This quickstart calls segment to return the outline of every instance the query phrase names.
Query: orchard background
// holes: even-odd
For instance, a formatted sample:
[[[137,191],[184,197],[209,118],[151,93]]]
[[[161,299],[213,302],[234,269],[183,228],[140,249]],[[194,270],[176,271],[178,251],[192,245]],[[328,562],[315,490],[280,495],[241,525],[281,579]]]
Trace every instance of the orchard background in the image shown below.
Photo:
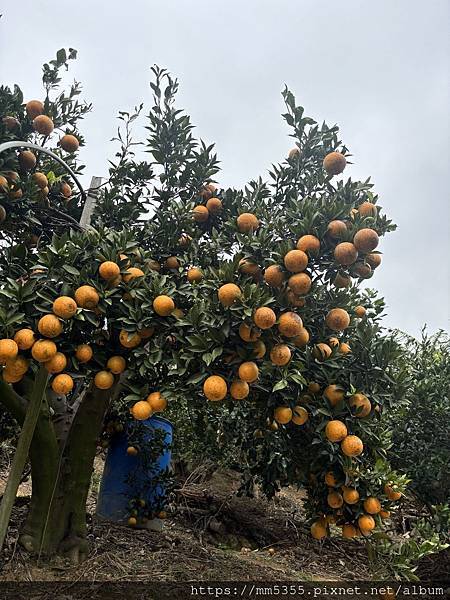
[[[274,504],[284,489],[302,491],[290,509],[304,531],[308,530],[318,548],[351,547],[367,554],[371,571],[412,578],[420,560],[447,548],[449,510],[447,505],[448,445],[445,437],[425,435],[432,422],[441,425],[448,414],[448,337],[443,333],[417,341],[382,327],[384,300],[366,285],[383,263],[379,239],[395,230],[369,179],[356,181],[347,176],[353,161],[336,128],[308,117],[289,89],[283,89],[284,117],[294,142],[286,157],[272,166],[267,179],[257,178],[241,189],[220,187],[219,164],[214,147],[194,138],[191,120],[175,103],[179,83],[164,69],[153,67],[153,106],[122,113],[115,142],[119,146],[99,195],[89,229],[78,225],[84,200],[59,164],[43,153],[12,150],[1,155],[2,279],[1,296],[2,430],[6,451],[17,430],[11,415],[20,425],[28,402],[38,394],[44,400],[30,451],[32,494],[18,541],[34,562],[52,564],[55,555],[76,565],[90,556],[88,504],[95,489],[91,473],[116,434],[161,411],[175,424],[174,464],[179,472],[168,506],[141,506],[139,498],[131,499],[129,526],[139,528],[156,516],[186,519],[182,505],[190,499],[189,516],[200,510],[200,532],[213,531],[215,541],[227,539],[227,518],[191,484],[193,475],[210,478],[212,468],[231,469],[237,478],[232,492]],[[28,140],[53,149],[78,173],[83,172],[77,153],[84,142],[81,121],[92,106],[80,99],[81,86],[76,83],[61,92],[61,76],[77,52],[69,48],[43,67],[44,97],[27,101],[19,88],[0,88],[1,141]],[[257,532],[248,527],[248,547],[239,543],[242,556],[261,550]],[[133,127],[144,118],[148,133],[145,142],[135,142]],[[151,452],[137,436],[129,453]],[[140,144],[149,152],[149,158],[141,159]],[[422,462],[425,442],[430,458]],[[419,400],[434,397],[434,406]],[[271,544],[268,556],[278,554]]]

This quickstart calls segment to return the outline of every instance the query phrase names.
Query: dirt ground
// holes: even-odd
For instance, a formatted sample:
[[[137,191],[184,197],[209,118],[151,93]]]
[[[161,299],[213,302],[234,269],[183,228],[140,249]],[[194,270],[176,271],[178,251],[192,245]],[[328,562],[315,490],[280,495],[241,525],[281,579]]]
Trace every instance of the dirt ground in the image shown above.
[[[18,532],[29,502],[30,486],[28,482],[22,484],[15,505],[5,548],[0,559],[0,581],[156,581],[300,581],[321,580],[325,581],[382,579],[384,575],[380,568],[371,566],[364,543],[360,541],[327,539],[323,544],[312,540],[302,520],[302,493],[292,489],[284,490],[276,500],[269,502],[262,498],[237,497],[234,493],[238,487],[239,475],[230,471],[214,471],[203,467],[192,473],[181,487],[165,521],[162,532],[134,529],[99,520],[95,515],[96,491],[102,468],[102,461],[98,458],[88,505],[89,540],[91,551],[87,561],[75,566],[59,558],[48,564],[31,557],[17,545]],[[0,480],[0,494],[6,480],[4,475]]]

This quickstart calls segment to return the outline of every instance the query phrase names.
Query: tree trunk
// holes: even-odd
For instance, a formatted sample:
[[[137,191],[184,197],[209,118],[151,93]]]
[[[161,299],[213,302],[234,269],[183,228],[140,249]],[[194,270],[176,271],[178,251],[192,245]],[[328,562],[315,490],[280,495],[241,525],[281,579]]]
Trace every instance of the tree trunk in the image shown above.
[[[90,388],[83,397],[66,436],[62,440],[57,439],[47,400],[45,400],[38,422],[30,450],[32,485],[32,494],[29,512],[19,540],[25,549],[43,556],[50,556],[56,553],[67,555],[73,562],[78,562],[86,557],[88,549],[86,538],[86,502],[89,490],[97,444],[105,414],[109,406],[112,394],[118,388],[117,384],[107,391]],[[19,410],[15,410],[15,416],[20,418]]]

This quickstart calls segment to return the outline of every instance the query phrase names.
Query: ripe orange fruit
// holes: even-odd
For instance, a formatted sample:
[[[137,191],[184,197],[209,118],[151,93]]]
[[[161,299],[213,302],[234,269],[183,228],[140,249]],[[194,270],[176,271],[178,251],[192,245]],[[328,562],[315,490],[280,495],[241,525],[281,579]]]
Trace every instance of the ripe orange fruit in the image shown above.
[[[358,257],[358,252],[356,248],[353,243],[347,242],[341,242],[335,247],[334,254],[335,259],[339,264],[347,266],[355,263]]]
[[[390,518],[391,514],[390,511],[386,510],[380,510],[379,514],[382,519],[386,519]]]
[[[85,309],[93,310],[98,304],[100,299],[98,294],[94,287],[87,285],[83,285],[75,290],[75,300],[78,306]]]
[[[357,531],[354,525],[347,523],[342,526],[342,534],[344,538],[353,538],[357,536]]]
[[[377,514],[381,511],[381,504],[379,500],[377,498],[373,497],[368,497],[364,502],[363,504],[365,512],[372,515]]]
[[[204,186],[203,186],[199,192],[199,196],[204,199],[206,200],[210,198],[215,194],[217,190],[217,186],[212,183],[209,183]]]
[[[87,344],[81,344],[77,346],[76,350],[75,355],[79,363],[85,363],[92,359],[93,353],[92,348]]]
[[[40,134],[45,136],[49,136],[53,132],[54,126],[53,122],[48,116],[42,115],[37,115],[33,120],[33,127],[36,132]]]
[[[292,290],[288,289],[286,295],[286,299],[289,306],[296,307],[301,307],[305,306],[305,299],[302,297],[296,295]]]
[[[359,306],[355,307],[354,312],[357,317],[362,318],[366,315],[366,310],[364,306],[358,305]]]
[[[132,281],[137,278],[143,277],[145,276],[144,272],[140,269],[135,267],[129,267],[122,277],[124,282],[128,283]]]
[[[226,382],[223,377],[217,375],[213,375],[208,377],[205,381],[203,385],[203,391],[207,399],[211,401],[219,401],[224,399],[227,393],[227,386]]]
[[[73,135],[70,134],[66,134],[61,138],[59,143],[62,149],[66,151],[66,152],[73,153],[77,151],[79,147],[79,142],[77,138]]]
[[[338,288],[345,288],[350,286],[351,284],[351,278],[345,275],[345,276],[340,273],[338,273],[335,278],[333,282],[333,285]]]
[[[310,382],[308,385],[308,392],[312,394],[316,394],[319,393],[321,388],[319,383],[315,382]]]
[[[76,313],[78,307],[75,301],[71,297],[67,296],[61,296],[56,298],[53,304],[52,309],[54,314],[61,318],[65,319],[69,319],[73,317]]]
[[[376,217],[377,215],[377,209],[376,205],[371,202],[367,201],[364,201],[357,209],[360,215],[364,217]]]
[[[36,165],[37,160],[35,154],[28,150],[20,152],[18,158],[21,169],[26,171],[33,169]]]
[[[402,497],[402,493],[394,490],[391,484],[386,484],[384,487],[384,492],[388,499],[392,501],[397,501]]]
[[[334,331],[342,331],[348,327],[350,323],[350,317],[348,313],[343,309],[339,308],[335,308],[330,310],[326,316],[325,321],[327,326]]]
[[[240,379],[248,383],[252,383],[257,380],[259,373],[258,367],[255,362],[250,361],[246,361],[240,365],[238,372]]]
[[[346,166],[347,162],[345,156],[339,152],[333,151],[326,155],[323,161],[323,166],[328,176],[336,175],[342,173]]]
[[[302,296],[307,294],[310,290],[312,282],[310,277],[305,273],[298,273],[291,276],[288,281],[288,285],[291,291],[298,296]]]
[[[153,336],[155,329],[154,327],[144,327],[146,328],[139,329],[137,332],[139,336],[143,339],[147,339]]]
[[[359,500],[359,492],[354,488],[352,488],[344,486],[342,489],[343,493],[343,498],[345,503],[351,505],[356,504]]]
[[[297,249],[312,255],[317,255],[320,250],[320,241],[317,237],[313,235],[308,234],[300,237],[297,243]]]
[[[135,403],[132,407],[130,411],[133,417],[137,420],[145,420],[149,418],[152,414],[152,409],[149,403],[143,400],[142,400]]]
[[[269,329],[275,324],[276,320],[276,314],[271,308],[267,307],[259,307],[255,312],[253,318],[256,326],[264,330]]]
[[[354,237],[353,242],[358,251],[364,253],[369,253],[373,251],[378,245],[379,241],[379,237],[377,233],[373,229],[367,228],[363,228],[356,233]]]
[[[317,521],[311,525],[311,529],[310,529],[312,537],[315,539],[319,540],[325,538],[328,534],[326,525],[319,521]]]
[[[285,424],[289,423],[292,419],[293,414],[291,409],[288,407],[284,406],[280,406],[275,409],[274,414],[274,418],[277,423],[281,424]]]
[[[178,240],[179,247],[180,246],[184,248],[188,247],[192,241],[192,237],[186,233],[182,233]]]
[[[295,336],[292,340],[292,343],[297,347],[304,347],[308,344],[310,337],[309,333],[307,329],[303,327],[299,335]]]
[[[52,374],[61,373],[66,368],[67,364],[67,359],[65,355],[61,352],[57,352],[50,360],[44,363],[44,365],[47,371]]]
[[[175,304],[172,298],[166,295],[158,295],[153,301],[153,310],[160,316],[168,316],[172,313],[175,308]]]
[[[44,105],[41,101],[37,100],[31,100],[29,101],[28,101],[25,107],[26,113],[29,119],[33,120],[34,119],[38,116],[43,114],[44,110]]]
[[[241,289],[236,285],[232,283],[228,283],[221,286],[218,291],[218,298],[220,302],[224,307],[228,307],[232,305],[242,294]]]
[[[99,389],[106,390],[111,388],[114,383],[114,378],[113,374],[107,371],[103,370],[98,372],[97,372],[94,378],[94,385]]]
[[[288,346],[284,344],[276,344],[272,349],[270,353],[270,358],[272,363],[277,366],[282,366],[287,365],[291,358],[291,352]]]
[[[260,268],[258,264],[252,260],[247,258],[244,258],[239,261],[238,267],[240,272],[253,277],[259,277],[260,273]]]
[[[343,342],[339,344],[339,351],[340,353],[345,355],[349,353],[351,353],[351,348],[349,344],[344,342]]]
[[[190,283],[199,282],[201,281],[203,277],[203,273],[200,269],[195,267],[191,267],[187,272],[187,278]]]
[[[366,255],[365,259],[369,266],[373,269],[377,268],[381,263],[382,257],[381,259],[381,254],[377,253],[370,253]]]
[[[207,201],[206,206],[210,214],[214,216],[219,214],[222,210],[222,203],[220,199],[216,197],[212,197]]]
[[[313,353],[314,358],[321,362],[325,360],[330,357],[332,353],[332,349],[327,344],[323,343],[319,343],[314,346]]]
[[[303,325],[302,319],[296,313],[289,311],[281,315],[279,320],[278,327],[279,332],[284,336],[289,338],[298,336],[302,333]]]
[[[45,174],[40,172],[36,172],[32,175],[32,179],[36,186],[38,187],[42,190],[48,186],[48,182],[47,178]]]
[[[367,264],[361,261],[359,261],[352,267],[351,272],[352,276],[357,276],[363,279],[365,279],[369,278],[372,274],[372,270],[369,264]]]
[[[107,367],[112,373],[117,375],[121,373],[125,370],[126,366],[126,360],[121,356],[113,356],[108,359],[107,363]]]
[[[250,326],[245,323],[241,323],[239,327],[239,337],[246,342],[253,342],[257,340],[259,338],[260,334],[259,332]]]
[[[164,265],[167,269],[177,269],[180,267],[180,263],[177,257],[175,256],[170,256],[165,260]]]
[[[327,503],[330,507],[335,509],[340,508],[343,504],[343,500],[342,496],[339,492],[333,491],[328,494],[327,499]]]
[[[147,267],[151,270],[158,272],[161,270],[161,267],[160,263],[155,260],[151,259],[150,260],[146,262]]]
[[[326,484],[331,487],[337,487],[337,481],[334,473],[330,471],[326,473],[324,479]]]
[[[35,338],[34,333],[31,329],[27,328],[19,329],[14,336],[14,340],[20,350],[27,350],[31,348],[35,342]]]
[[[54,392],[58,394],[65,395],[71,392],[74,386],[74,383],[72,377],[66,374],[58,374],[53,380],[51,386]]]
[[[345,395],[345,391],[336,384],[331,384],[326,387],[324,391],[324,395],[328,400],[333,407],[337,405],[338,403],[342,401]]]
[[[207,221],[209,217],[209,211],[207,207],[202,205],[199,205],[195,206],[192,212],[193,218],[195,222],[199,223],[203,223]]]
[[[127,454],[131,456],[136,456],[138,454],[138,450],[134,447],[133,446],[129,446],[127,449]]]
[[[359,437],[355,435],[349,435],[345,437],[341,443],[341,448],[343,453],[347,456],[352,457],[360,455],[364,449],[363,443]]]
[[[248,383],[239,379],[233,381],[230,387],[230,394],[233,399],[237,400],[241,400],[247,397],[249,394],[250,389]]]
[[[240,233],[251,233],[255,231],[259,228],[260,224],[258,218],[254,214],[250,213],[244,213],[239,215],[237,219],[237,227]]]
[[[151,406],[153,412],[161,412],[165,410],[167,406],[167,399],[162,396],[160,392],[153,392],[149,394],[146,400]]]
[[[255,358],[259,359],[264,357],[266,352],[266,347],[264,343],[260,340],[259,340],[254,343],[253,348],[253,354]]]
[[[369,415],[372,409],[371,404],[369,400],[364,394],[360,393],[356,393],[351,396],[349,400],[349,406],[353,409],[353,413],[356,417],[361,418],[365,417]]]
[[[15,383],[19,382],[23,378],[23,374],[14,375],[14,374],[6,369],[4,369],[1,374],[2,376],[3,381],[7,383]]]
[[[341,238],[346,235],[347,231],[347,227],[344,221],[340,220],[332,220],[327,227],[327,234],[334,240],[342,239]]]
[[[56,344],[50,340],[38,340],[33,344],[31,351],[32,356],[36,361],[41,362],[45,362],[51,359],[56,354],[57,350]]]
[[[126,348],[131,349],[135,348],[139,345],[141,341],[141,337],[138,333],[134,332],[129,332],[125,330],[121,330],[119,336],[119,341],[122,346]]]
[[[115,278],[120,275],[120,268],[118,264],[112,261],[105,261],[100,264],[99,269],[99,273],[100,277],[106,280],[110,280]]]
[[[366,514],[362,514],[358,519],[358,523],[359,527],[362,532],[369,532],[375,528],[375,522],[372,516]]]
[[[53,338],[59,336],[62,332],[63,328],[61,322],[57,316],[52,314],[48,314],[39,319],[38,324],[38,331],[44,336],[49,338]]]
[[[298,273],[305,270],[307,266],[308,262],[308,256],[304,251],[295,249],[297,250],[292,250],[287,253],[284,258],[284,264],[287,270],[293,273]]]
[[[18,120],[14,117],[10,116],[6,116],[2,118],[2,122],[5,127],[6,127],[7,131],[12,131],[17,128],[20,124]]]
[[[309,414],[308,412],[304,407],[300,406],[295,406],[293,410],[292,422],[297,425],[302,425],[307,422],[309,418]]]
[[[18,355],[16,357],[6,361],[6,366],[5,371],[7,371],[11,376],[16,377],[20,376],[21,378],[25,374],[29,367],[29,362],[24,356]]]
[[[328,343],[331,348],[334,348],[339,347],[339,340],[335,337],[331,337],[328,339]]]
[[[336,420],[332,420],[327,423],[325,430],[325,434],[328,440],[332,442],[338,442],[343,440],[348,434],[346,425],[342,421]]]
[[[284,279],[284,275],[283,271],[280,266],[276,265],[271,265],[267,267],[264,273],[264,279],[267,284],[272,287],[279,288],[283,283]]]

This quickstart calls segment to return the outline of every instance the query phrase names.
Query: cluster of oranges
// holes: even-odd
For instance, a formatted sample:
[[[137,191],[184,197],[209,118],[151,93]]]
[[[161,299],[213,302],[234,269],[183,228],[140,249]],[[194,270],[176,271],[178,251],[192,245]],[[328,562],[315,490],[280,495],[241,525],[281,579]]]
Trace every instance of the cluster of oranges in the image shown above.
[[[362,499],[357,488],[339,484],[339,479],[333,471],[325,473],[324,481],[328,487],[327,504],[333,511],[333,513],[323,515],[311,525],[311,535],[316,539],[322,539],[328,536],[330,532],[330,525],[335,524],[341,527],[343,537],[348,538],[371,535],[378,523],[390,518],[391,514],[389,509],[391,505],[402,497],[402,493],[396,490],[392,483],[386,483],[381,494],[380,498],[368,495]],[[349,514],[356,515],[351,523]]]
[[[3,380],[9,383],[17,383],[24,377],[30,366],[30,358],[42,364],[52,377],[51,388],[58,394],[68,394],[73,390],[74,384],[72,376],[64,372],[68,364],[68,358],[64,353],[59,351],[55,340],[63,335],[65,326],[77,313],[80,309],[96,311],[101,297],[93,285],[82,285],[75,289],[73,296],[59,296],[54,300],[51,313],[42,316],[37,322],[37,332],[30,328],[23,328],[17,331],[13,338],[0,339],[0,364],[4,366],[2,373]],[[108,391],[113,385],[115,380],[114,375],[120,375],[127,367],[126,359],[120,355],[114,355],[109,358],[104,369],[95,373],[93,382],[96,388]],[[104,261],[99,266],[98,271],[100,278],[111,284],[117,285],[119,279],[130,283],[134,278],[145,276],[142,271],[134,267],[127,267],[127,271],[121,276],[119,265],[112,261]],[[134,349],[144,340],[152,336],[154,332],[153,327],[131,333],[121,329],[119,336],[120,345],[125,349]],[[169,316],[176,307],[170,296],[161,295],[154,298],[153,307],[157,315]],[[75,348],[74,357],[79,364],[89,363],[93,356],[93,349],[89,344],[83,343]],[[155,406],[152,410],[162,410],[161,405]]]
[[[202,188],[199,195],[205,203],[199,204],[194,207],[192,214],[193,219],[197,223],[205,223],[212,217],[219,215],[223,210],[222,202],[219,198],[214,196],[217,191],[216,185],[209,183]]]
[[[40,198],[46,198],[49,193],[50,184],[45,173],[35,170],[38,160],[35,153],[29,150],[22,150],[17,157],[19,166],[22,173],[34,171],[31,177],[32,184],[38,192]],[[45,114],[45,104],[38,100],[30,100],[25,107],[27,118],[31,121],[33,129],[37,134],[47,137],[53,133],[54,124],[51,118]],[[8,170],[0,174],[0,199],[3,193],[9,200],[18,200],[22,198],[23,194],[20,175],[15,171]],[[59,141],[59,145],[66,153],[74,153],[79,149],[79,143],[78,138],[71,134],[64,134]],[[2,121],[7,130],[12,132],[19,127],[20,123],[14,116],[3,116]],[[71,187],[66,181],[60,181],[58,185],[63,198],[69,200],[73,192]],[[0,203],[0,224],[6,219],[7,215],[5,207]]]
[[[164,411],[167,406],[167,399],[157,391],[149,394],[145,400],[138,401],[131,407],[130,412],[133,417],[137,420],[145,420],[151,417],[155,413]]]

